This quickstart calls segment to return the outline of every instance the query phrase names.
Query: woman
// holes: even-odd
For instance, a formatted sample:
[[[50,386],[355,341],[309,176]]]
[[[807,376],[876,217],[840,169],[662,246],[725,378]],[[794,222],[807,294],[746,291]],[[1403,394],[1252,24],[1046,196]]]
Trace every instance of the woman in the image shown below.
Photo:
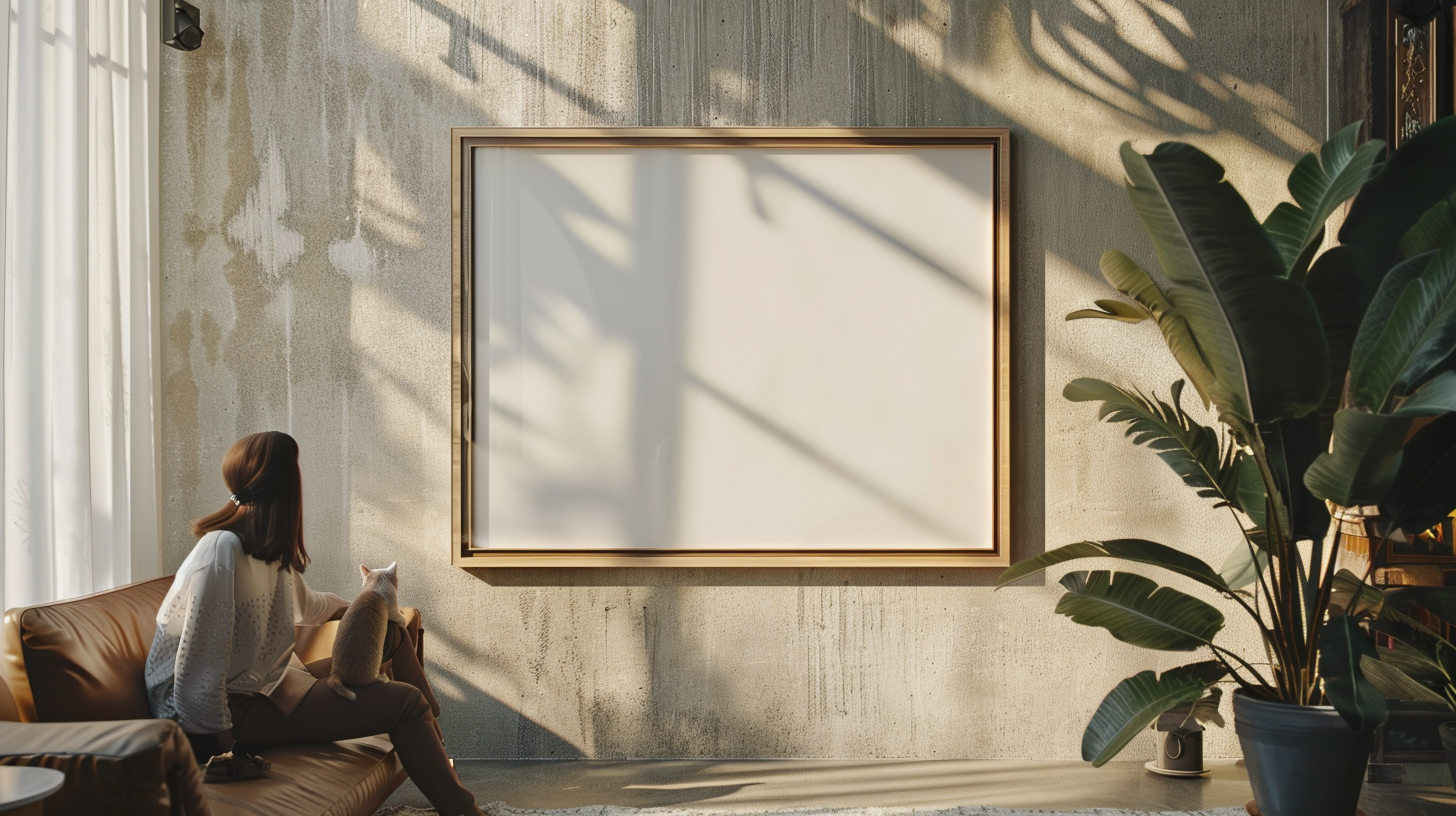
[[[157,616],[158,627],[145,669],[149,700],[154,716],[178,720],[201,761],[208,759],[208,781],[228,781],[259,776],[268,766],[244,750],[283,744],[332,741],[388,733],[409,776],[442,815],[481,816],[473,797],[461,784],[445,752],[436,718],[439,711],[405,629],[392,623],[385,656],[399,680],[353,688],[359,699],[348,702],[311,674],[294,655],[294,624],[315,624],[340,617],[349,604],[337,596],[310,590],[301,576],[309,561],[303,542],[301,479],[296,441],[282,432],[266,432],[243,437],[228,450],[221,469],[231,497],[222,509],[192,523],[199,542],[181,566]]]

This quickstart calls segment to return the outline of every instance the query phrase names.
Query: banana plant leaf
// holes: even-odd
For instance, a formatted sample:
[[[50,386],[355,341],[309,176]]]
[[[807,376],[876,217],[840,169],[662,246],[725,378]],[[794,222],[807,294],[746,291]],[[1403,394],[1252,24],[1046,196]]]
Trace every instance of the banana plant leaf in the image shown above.
[[[1408,393],[1456,350],[1456,238],[1430,256],[1419,277],[1407,280],[1408,271],[1402,267],[1399,278],[1393,272],[1376,296],[1381,309],[1373,303],[1357,335],[1349,377],[1351,401],[1355,406],[1382,412],[1392,397]],[[1398,295],[1388,313],[1381,314],[1384,306],[1398,290]],[[1412,265],[1428,256],[1422,255],[1411,260]]]
[[[1164,713],[1172,708],[1198,700],[1210,686],[1227,676],[1227,669],[1215,660],[1186,665],[1166,671],[1159,677],[1151,670],[1141,672],[1120,682],[1103,700],[1084,731],[1081,756],[1095,767],[1100,767],[1117,755],[1130,741]]]
[[[1426,425],[1409,444],[1406,440],[1417,419],[1456,411],[1456,372],[1443,372],[1420,387],[1392,413],[1369,413],[1355,409],[1344,409],[1336,413],[1330,451],[1321,454],[1305,472],[1304,483],[1314,495],[1343,506],[1380,505],[1384,519],[1412,533],[1427,529],[1456,508],[1456,482],[1449,467],[1456,459],[1456,424],[1443,417]]]
[[[1204,696],[1194,702],[1191,706],[1188,720],[1185,720],[1185,724],[1190,720],[1202,723],[1207,723],[1215,725],[1221,728],[1226,725],[1219,709],[1223,691],[1224,690],[1216,686],[1209,689]]]
[[[1337,616],[1329,619],[1322,628],[1319,645],[1319,672],[1324,681],[1324,689],[1333,706],[1352,729],[1361,733],[1368,733],[1384,723],[1388,713],[1385,697],[1364,674],[1361,667],[1363,656],[1378,657],[1372,639],[1352,617]]]
[[[998,589],[1012,582],[1059,564],[1086,558],[1112,558],[1159,567],[1183,575],[1221,592],[1226,592],[1230,589],[1208,564],[1193,556],[1159,543],[1140,539],[1115,539],[1100,542],[1084,541],[1056,548],[1017,563],[1000,575],[995,583]]]
[[[1209,644],[1226,623],[1222,613],[1202,600],[1167,587],[1161,587],[1148,578],[1136,574],[1105,571],[1070,572],[1060,580],[1067,591],[1054,610],[1080,624],[1104,628],[1118,640],[1146,648],[1169,651],[1192,651]]]
[[[1278,488],[1277,500],[1285,511],[1284,526],[1293,540],[1323,540],[1330,524],[1330,512],[1323,500],[1311,493],[1301,476],[1326,449],[1328,437],[1320,433],[1320,416],[1313,413],[1302,417],[1284,419],[1261,428],[1260,435],[1264,442],[1267,459]],[[1261,479],[1256,486],[1262,498],[1264,487]],[[1317,562],[1311,569],[1318,573]],[[1316,555],[1322,551],[1316,547]]]
[[[1369,141],[1357,147],[1356,142],[1361,123],[1356,122],[1339,131],[1321,147],[1319,155],[1307,153],[1296,163],[1288,179],[1288,188],[1296,203],[1280,202],[1265,220],[1264,225],[1285,263],[1285,275],[1295,280],[1302,280],[1309,267],[1310,258],[1321,242],[1325,223],[1337,207],[1358,192],[1360,187],[1370,176],[1373,165],[1385,148],[1381,141]]]
[[[1413,679],[1438,681],[1450,683],[1451,679],[1435,659],[1398,640],[1393,650],[1377,646],[1380,661],[1399,670]]]
[[[1456,410],[1456,371],[1446,370],[1440,372],[1423,384],[1410,396],[1400,401],[1394,413],[1401,416],[1422,417],[1433,417]]]
[[[1153,318],[1174,358],[1185,371],[1206,408],[1212,405],[1211,398],[1215,385],[1214,377],[1194,338],[1186,320],[1174,310],[1164,294],[1151,276],[1129,257],[1117,250],[1107,250],[1100,259],[1100,269],[1103,276],[1114,289],[1131,298],[1135,303],[1112,306],[1116,301],[1095,301],[1102,311],[1085,309],[1071,312],[1066,319],[1102,318],[1133,322],[1130,318],[1139,308]]]
[[[1400,468],[1405,436],[1414,421],[1412,417],[1387,414],[1374,414],[1352,409],[1342,409],[1335,414],[1330,452],[1320,454],[1305,472],[1303,482],[1313,495],[1345,507],[1379,504],[1385,497]]]
[[[1065,319],[1070,320],[1093,318],[1100,319],[1106,319],[1128,323],[1139,323],[1154,317],[1145,307],[1137,303],[1129,304],[1122,301],[1107,299],[1094,300],[1096,309],[1086,309],[1078,310],[1068,314]]]
[[[1384,609],[1385,596],[1382,591],[1362,581],[1349,570],[1341,568],[1334,576],[1330,598],[1331,605],[1339,610],[1343,610],[1343,614],[1358,621],[1368,616],[1379,616]]]
[[[1375,656],[1365,655],[1361,659],[1361,669],[1372,685],[1389,699],[1437,706],[1443,708],[1447,707],[1447,702],[1444,698],[1410,677],[1394,666],[1384,662]]]
[[[1073,402],[1100,401],[1099,419],[1126,424],[1125,434],[1136,444],[1149,447],[1190,487],[1201,497],[1229,505],[1248,514],[1256,526],[1264,527],[1265,515],[1263,486],[1255,462],[1235,446],[1221,441],[1216,431],[1193,420],[1181,406],[1182,379],[1171,386],[1171,403],[1123,389],[1096,378],[1078,378],[1064,387],[1063,396]]]
[[[1260,546],[1252,546],[1248,543],[1241,542],[1233,547],[1219,570],[1219,576],[1231,590],[1239,590],[1251,585],[1268,568],[1269,558],[1267,550]],[[1250,531],[1259,533],[1263,531]]]
[[[1436,643],[1438,659],[1442,648],[1446,642],[1440,633],[1422,623],[1417,619],[1401,611],[1392,605],[1387,605],[1381,609],[1379,617],[1368,622],[1372,631],[1383,633],[1396,638],[1408,636],[1412,630]],[[1455,665],[1452,670],[1456,671]]]
[[[1438,618],[1448,622],[1456,622],[1456,587],[1436,587],[1408,586],[1385,590],[1385,603],[1390,606],[1403,612],[1408,612],[1414,607],[1419,606]]]
[[[1456,118],[1446,117],[1425,128],[1395,151],[1357,195],[1339,232],[1339,243],[1350,248],[1359,283],[1359,303],[1370,304],[1386,273],[1400,258],[1400,240],[1432,206],[1448,197],[1456,186]]]
[[[1442,638],[1436,638],[1435,654],[1438,663],[1446,677],[1456,681],[1456,647]]]
[[[1402,257],[1411,257],[1437,249],[1447,241],[1456,230],[1456,194],[1450,198],[1438,202],[1423,214],[1413,227],[1401,238],[1400,246]]]
[[[1354,380],[1356,370],[1361,371],[1371,367],[1368,359],[1389,323],[1391,315],[1408,285],[1419,279],[1434,255],[1434,251],[1403,260],[1390,269],[1366,307],[1362,307],[1362,319],[1351,349],[1349,379]],[[1371,410],[1376,410],[1380,407],[1356,402],[1355,405]],[[1338,248],[1350,259],[1354,258],[1353,250]]]
[[[1412,535],[1429,529],[1456,510],[1456,414],[1446,414],[1418,431],[1404,447],[1398,471],[1380,506],[1381,513],[1396,527]],[[1442,379],[1456,380],[1456,373],[1428,383],[1420,391],[1443,385]]]
[[[1210,396],[1223,420],[1243,435],[1256,425],[1304,415],[1317,408],[1325,394],[1329,377],[1329,358],[1318,311],[1307,289],[1286,277],[1283,258],[1242,197],[1225,179],[1222,166],[1193,146],[1167,142],[1145,157],[1124,143],[1121,153],[1128,178],[1128,194],[1154,245],[1165,275],[1172,285],[1164,293],[1175,312],[1185,320],[1214,377]]]
[[[1316,411],[1319,418],[1322,438],[1329,438],[1333,415],[1340,405],[1353,346],[1366,305],[1359,300],[1359,282],[1352,266],[1354,254],[1345,247],[1335,247],[1320,255],[1305,277],[1304,283],[1316,305],[1327,342],[1332,375],[1324,397]]]

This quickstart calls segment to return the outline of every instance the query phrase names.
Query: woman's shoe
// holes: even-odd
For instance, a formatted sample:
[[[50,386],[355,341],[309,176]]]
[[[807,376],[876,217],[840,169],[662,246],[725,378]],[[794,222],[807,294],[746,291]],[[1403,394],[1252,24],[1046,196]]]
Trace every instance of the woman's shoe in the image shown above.
[[[233,751],[222,755],[212,757],[205,766],[204,783],[217,784],[263,778],[271,768],[271,763],[257,756],[235,747]]]

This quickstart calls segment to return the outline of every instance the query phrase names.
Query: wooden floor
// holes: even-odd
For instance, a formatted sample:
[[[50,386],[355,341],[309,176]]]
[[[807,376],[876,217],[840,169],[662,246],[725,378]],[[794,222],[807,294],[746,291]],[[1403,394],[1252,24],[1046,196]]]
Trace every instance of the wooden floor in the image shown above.
[[[1252,798],[1246,774],[1231,761],[1211,762],[1212,774],[1202,779],[1170,779],[1147,772],[1140,763],[1111,763],[1097,770],[1085,763],[970,760],[923,761],[715,760],[588,761],[460,760],[456,767],[481,804],[498,800],[518,808],[551,809],[610,804],[633,807],[688,807],[693,809],[738,811],[832,807],[897,807],[940,808],[975,805],[1054,810],[1072,810],[1099,807],[1157,811],[1241,807]],[[1365,785],[1361,806],[1368,816],[1456,816],[1456,790],[1408,785]],[[387,804],[424,806],[428,803],[409,782]]]

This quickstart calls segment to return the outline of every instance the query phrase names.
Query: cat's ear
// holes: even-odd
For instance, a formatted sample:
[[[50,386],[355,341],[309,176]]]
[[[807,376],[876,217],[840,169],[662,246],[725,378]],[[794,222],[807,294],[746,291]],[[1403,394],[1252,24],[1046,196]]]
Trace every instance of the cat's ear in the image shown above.
[[[397,573],[397,562],[391,562],[391,564],[386,567],[383,571],[388,573],[393,574]]]
[[[361,564],[360,568],[362,579],[366,581],[370,575],[370,571],[371,572],[367,566]]]

